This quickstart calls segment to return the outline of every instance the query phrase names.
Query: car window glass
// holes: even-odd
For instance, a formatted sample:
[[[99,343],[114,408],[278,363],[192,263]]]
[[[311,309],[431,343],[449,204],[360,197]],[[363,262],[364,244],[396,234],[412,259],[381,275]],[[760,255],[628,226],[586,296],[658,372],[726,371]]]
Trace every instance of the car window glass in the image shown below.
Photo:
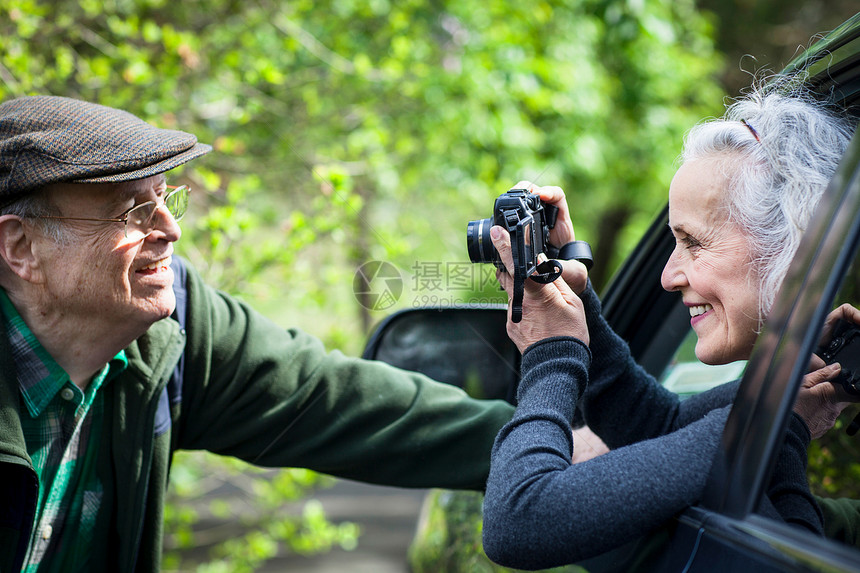
[[[663,386],[679,395],[682,399],[699,393],[719,385],[723,383],[739,379],[742,375],[747,361],[738,361],[723,365],[707,365],[698,360],[695,355],[695,348],[697,337],[691,328],[680,346],[663,372],[658,379]]]

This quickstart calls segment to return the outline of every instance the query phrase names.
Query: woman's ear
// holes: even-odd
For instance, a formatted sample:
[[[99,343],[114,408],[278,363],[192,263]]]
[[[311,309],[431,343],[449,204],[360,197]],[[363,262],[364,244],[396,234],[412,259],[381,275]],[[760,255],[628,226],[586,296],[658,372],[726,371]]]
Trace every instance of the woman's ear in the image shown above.
[[[32,240],[33,238],[32,227],[24,223],[22,219],[15,215],[1,215],[0,220],[0,257],[8,268],[21,279],[30,282],[37,282],[41,280],[41,273],[37,258],[34,253]]]

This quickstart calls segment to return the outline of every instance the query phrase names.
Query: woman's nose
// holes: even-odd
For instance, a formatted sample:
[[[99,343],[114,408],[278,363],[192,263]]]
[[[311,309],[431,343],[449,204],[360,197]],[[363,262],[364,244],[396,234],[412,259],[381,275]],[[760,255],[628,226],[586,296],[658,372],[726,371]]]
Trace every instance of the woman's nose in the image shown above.
[[[679,289],[687,284],[687,280],[685,275],[674,250],[665,265],[661,275],[661,284],[665,291],[674,291]]]

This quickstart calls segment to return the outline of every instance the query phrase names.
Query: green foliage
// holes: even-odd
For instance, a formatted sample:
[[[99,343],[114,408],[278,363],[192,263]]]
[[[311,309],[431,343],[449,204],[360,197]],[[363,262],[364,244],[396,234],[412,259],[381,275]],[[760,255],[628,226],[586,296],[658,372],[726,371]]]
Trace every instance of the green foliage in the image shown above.
[[[349,550],[356,546],[360,528],[351,523],[332,524],[326,519],[321,505],[316,500],[301,501],[317,489],[331,484],[333,479],[310,471],[297,469],[265,470],[253,467],[233,459],[200,452],[176,454],[169,493],[173,502],[165,507],[166,549],[163,564],[165,570],[193,570],[199,573],[230,572],[254,572],[267,560],[285,551],[308,555],[327,551],[335,546]]]
[[[849,436],[845,431],[846,426],[858,412],[856,408],[849,408],[837,421],[833,429],[817,440],[812,441],[809,448],[809,457],[808,476],[811,490],[817,495],[830,498],[848,497],[854,499],[860,499],[860,460],[857,455],[857,436]]]
[[[414,542],[410,549],[409,562],[412,573],[435,573],[441,571],[448,573],[501,573],[519,571],[495,565],[483,554],[481,538],[482,524],[482,494],[476,492],[432,490],[425,499],[422,515]],[[585,569],[573,565],[546,570],[555,573],[584,573]]]
[[[358,304],[351,288],[354,271],[367,260],[392,261],[414,288],[399,299],[400,308],[420,303],[422,295],[453,303],[476,299],[503,301],[486,267],[468,285],[452,286],[446,273],[463,270],[465,221],[489,216],[493,199],[521,179],[562,186],[568,194],[579,236],[596,246],[592,281],[601,286],[664,201],[683,132],[701,117],[720,113],[721,93],[713,78],[721,60],[713,49],[711,25],[695,9],[693,0],[551,0],[363,1],[107,0],[5,0],[0,6],[0,99],[39,92],[76,97],[128,110],[157,125],[191,132],[215,147],[214,153],[171,175],[195,189],[178,248],[215,286],[244,298],[285,326],[299,324],[332,346],[356,354],[371,323],[381,316]],[[354,530],[332,532],[312,507],[293,528],[265,526],[225,547],[247,571],[264,561],[281,542],[296,551],[354,541]],[[174,502],[168,509],[168,531],[176,547],[200,543],[190,495],[180,483],[199,463],[211,469],[215,460],[182,457],[173,467]],[[433,287],[408,279],[419,261],[438,265],[443,281]],[[276,507],[292,494],[277,488],[265,494]],[[213,515],[230,515],[231,508],[216,504],[210,510]],[[231,465],[216,472],[234,474]]]
[[[682,133],[701,117],[720,112],[720,91],[712,79],[721,61],[713,49],[711,24],[696,11],[692,1],[561,0],[424,2],[273,2],[118,0],[109,3],[8,0],[0,9],[0,97],[49,92],[98,101],[129,110],[161,126],[188,130],[217,148],[214,156],[199,161],[187,175],[200,191],[180,249],[218,285],[270,310],[286,307],[303,311],[276,317],[285,322],[322,314],[339,317],[313,323],[326,341],[353,340],[347,351],[357,352],[359,337],[378,316],[357,304],[347,288],[354,269],[367,260],[389,260],[407,274],[417,261],[464,262],[464,221],[489,216],[493,198],[522,178],[566,188],[580,236],[595,244],[597,259],[591,278],[600,287],[665,199]],[[435,292],[439,299],[461,302],[493,292],[483,284],[459,291]],[[399,305],[417,304],[418,291]],[[63,42],[33,42],[36,36]]]

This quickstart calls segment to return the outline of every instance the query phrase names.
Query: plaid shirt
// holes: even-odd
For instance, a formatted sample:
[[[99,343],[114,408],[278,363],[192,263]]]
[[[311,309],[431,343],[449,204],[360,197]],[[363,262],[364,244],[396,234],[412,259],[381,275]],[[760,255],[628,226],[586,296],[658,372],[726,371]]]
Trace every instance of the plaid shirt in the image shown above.
[[[0,289],[0,308],[11,345],[22,397],[28,415],[21,415],[21,424],[28,451],[40,483],[38,503],[24,571],[28,573],[39,571],[86,571],[88,558],[93,547],[93,529],[97,515],[102,505],[102,485],[94,470],[98,451],[104,413],[104,393],[99,390],[128,365],[124,350],[93,377],[85,392],[81,391],[38,341],[11,303],[4,290]]]

